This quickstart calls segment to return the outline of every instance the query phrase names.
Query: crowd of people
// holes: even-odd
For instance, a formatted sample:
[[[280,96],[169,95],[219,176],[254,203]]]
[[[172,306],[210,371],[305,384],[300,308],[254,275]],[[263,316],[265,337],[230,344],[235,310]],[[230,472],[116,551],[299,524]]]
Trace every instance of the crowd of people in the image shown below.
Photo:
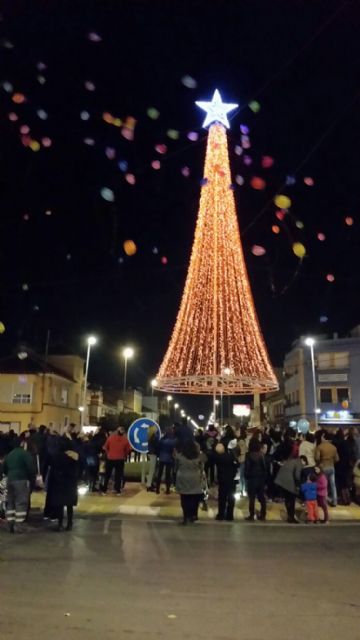
[[[209,491],[217,495],[218,507],[217,520],[233,521],[236,497],[248,497],[248,521],[266,521],[268,502],[284,502],[288,523],[298,523],[296,505],[305,510],[307,523],[329,522],[329,507],[335,507],[339,502],[346,505],[353,501],[360,505],[360,435],[354,427],[346,431],[340,429],[335,433],[319,430],[314,433],[299,434],[291,429],[269,428],[248,430],[242,426],[235,428],[228,425],[221,429],[212,424],[205,430],[199,429],[194,432],[186,423],[176,424],[160,435],[157,428],[150,428],[148,434],[148,472],[146,482],[147,491],[159,494],[164,480],[167,495],[174,488],[180,496],[183,526],[197,521],[199,506],[206,510]],[[79,482],[87,484],[89,491],[107,495],[111,478],[114,493],[121,496],[125,485],[125,463],[133,453],[124,428],[120,426],[113,433],[101,428],[91,435],[80,434],[72,423],[62,435],[51,431],[44,426],[29,429],[18,436],[12,431],[6,434],[0,433],[0,512],[5,517],[11,532],[26,530],[32,490],[43,489],[47,492],[43,517],[56,522],[56,531],[64,531],[65,507],[67,518],[65,530],[71,530],[73,525],[73,510],[77,503]],[[256,499],[261,509],[256,514]]]

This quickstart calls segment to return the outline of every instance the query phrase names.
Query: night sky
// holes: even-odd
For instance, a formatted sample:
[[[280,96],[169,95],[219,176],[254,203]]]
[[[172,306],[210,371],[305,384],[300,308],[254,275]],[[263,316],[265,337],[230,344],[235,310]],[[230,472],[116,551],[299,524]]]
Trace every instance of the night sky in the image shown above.
[[[123,374],[119,348],[129,342],[138,350],[129,370],[129,384],[144,386],[156,373],[167,346],[181,298],[195,228],[207,135],[201,127],[204,113],[195,106],[195,100],[209,100],[217,87],[225,101],[239,103],[229,130],[229,152],[244,251],[260,321],[273,363],[279,366],[292,341],[302,333],[344,332],[360,322],[359,303],[360,149],[359,50],[360,12],[358,2],[291,0],[248,0],[96,1],[48,2],[9,2],[0,22],[0,270],[0,318],[7,330],[0,337],[0,355],[7,355],[22,341],[43,351],[47,329],[51,330],[51,349],[82,351],[86,334],[95,333],[101,340],[93,354],[90,381],[120,387]],[[125,138],[123,129],[103,121],[104,112],[124,121],[129,117],[137,119],[133,141]],[[288,194],[293,204],[281,223],[276,217],[273,198],[278,193]],[[241,125],[250,128],[250,148],[237,155],[233,149],[241,144]],[[137,255],[126,257],[122,244],[129,238],[137,244]],[[294,241],[306,246],[307,255],[301,262],[292,251]],[[254,176],[265,179],[265,189],[257,190],[250,185]],[[266,248],[265,256],[255,257],[250,249],[256,244]],[[100,193],[105,187],[113,192],[113,202],[106,201]],[[275,160],[271,169],[262,167],[263,155]],[[146,112],[155,107],[160,115],[155,121]],[[33,151],[28,144],[39,140],[41,150]],[[169,129],[180,133],[177,140],[167,137]],[[155,151],[158,144],[168,147],[164,155]],[[188,132],[198,132],[197,141],[188,140]],[[150,165],[155,159],[162,163],[158,171]],[[136,184],[127,182],[128,173],[135,176]],[[272,232],[273,224],[281,226],[279,235]],[[318,232],[327,236],[323,242],[317,239]]]

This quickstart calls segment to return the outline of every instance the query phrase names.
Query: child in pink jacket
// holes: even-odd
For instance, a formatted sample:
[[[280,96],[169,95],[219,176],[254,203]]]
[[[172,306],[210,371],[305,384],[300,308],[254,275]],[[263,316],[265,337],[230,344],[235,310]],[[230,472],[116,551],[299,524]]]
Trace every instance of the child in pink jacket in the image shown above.
[[[327,495],[328,481],[326,476],[320,468],[321,467],[315,467],[315,471],[317,488],[317,503],[319,507],[323,510],[324,518],[321,522],[325,524],[329,521],[327,501]]]

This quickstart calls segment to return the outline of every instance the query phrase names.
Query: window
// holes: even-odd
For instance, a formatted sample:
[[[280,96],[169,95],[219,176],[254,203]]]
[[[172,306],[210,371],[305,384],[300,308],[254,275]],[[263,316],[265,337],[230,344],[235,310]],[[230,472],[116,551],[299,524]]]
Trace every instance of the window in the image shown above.
[[[333,354],[334,358],[334,365],[332,365],[336,368],[348,368],[349,366],[349,353],[347,352],[343,352],[341,353],[335,353]]]
[[[332,389],[330,388],[320,388],[320,402],[323,403],[331,403],[332,401]]]
[[[345,369],[349,367],[349,352],[341,352],[335,353],[317,353],[317,367],[320,369],[329,369],[333,368],[340,369]]]
[[[347,388],[338,388],[336,389],[337,395],[337,401],[340,403],[346,400],[349,400],[349,389]]]
[[[15,393],[13,396],[13,404],[30,404],[31,402],[31,394],[23,393]]]
[[[68,389],[64,388],[62,388],[61,391],[61,403],[67,405],[68,403]]]
[[[332,354],[330,353],[318,353],[317,356],[317,365],[319,369],[327,369],[331,368],[331,358]]]

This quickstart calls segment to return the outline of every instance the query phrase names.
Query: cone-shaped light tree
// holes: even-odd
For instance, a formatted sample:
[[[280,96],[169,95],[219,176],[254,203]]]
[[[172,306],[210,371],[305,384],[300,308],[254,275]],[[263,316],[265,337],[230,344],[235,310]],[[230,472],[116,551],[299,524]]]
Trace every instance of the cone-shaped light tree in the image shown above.
[[[226,129],[228,125],[227,113],[237,106],[222,103],[220,95],[216,90],[212,102],[196,104],[208,112],[203,126],[209,126],[204,175],[197,222],[189,269],[181,303],[171,340],[157,376],[157,389],[177,393],[200,394],[246,394],[266,392],[276,390],[278,386],[268,355],[257,317],[243,254],[237,217],[229,163]]]

